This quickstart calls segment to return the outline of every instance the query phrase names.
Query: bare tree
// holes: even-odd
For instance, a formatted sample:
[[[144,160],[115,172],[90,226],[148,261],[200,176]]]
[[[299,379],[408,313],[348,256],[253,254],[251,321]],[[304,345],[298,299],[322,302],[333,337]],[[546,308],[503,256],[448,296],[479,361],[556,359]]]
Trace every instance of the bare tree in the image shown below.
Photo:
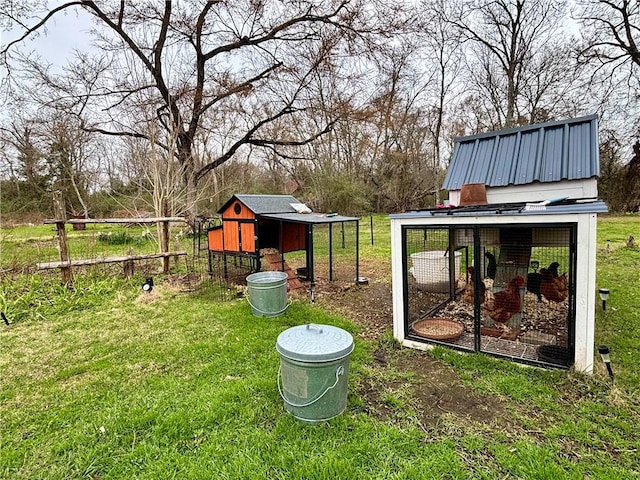
[[[63,192],[67,203],[71,211],[75,214],[80,214],[85,217],[89,215],[89,208],[88,199],[89,193],[96,184],[100,169],[99,160],[95,154],[96,149],[95,140],[90,134],[81,128],[81,123],[74,117],[66,117],[57,115],[42,122],[40,126],[43,139],[46,144],[46,156],[49,163],[52,176],[52,188]]]
[[[573,14],[582,26],[583,43],[578,48],[578,60],[592,68],[590,82],[604,102],[610,99],[609,109],[624,107],[631,107],[636,130],[635,135],[640,137],[640,120],[637,114],[637,105],[640,98],[640,3],[634,0],[580,0]],[[629,112],[624,112],[625,123],[628,123],[627,116]]]
[[[3,172],[7,178],[17,182],[23,181],[40,194],[44,194],[48,188],[49,178],[49,172],[35,132],[33,123],[19,119],[15,119],[5,127],[0,127],[0,140],[3,144],[2,153]]]
[[[42,116],[25,119],[16,114],[10,122],[0,128],[3,150],[4,163],[19,196],[31,202],[35,201],[39,208],[51,203],[51,191],[55,189],[62,190],[65,195],[64,199],[69,211],[87,214],[89,210],[88,201],[89,192],[98,186],[99,158],[95,155],[97,143],[87,132],[81,129],[75,117],[66,117],[44,111]]]
[[[430,134],[432,120],[429,107],[425,107],[429,93],[428,89],[434,81],[435,74],[431,71],[417,70],[417,46],[414,41],[391,49],[381,61],[380,68],[380,92],[372,101],[368,109],[371,116],[367,119],[374,134],[373,148],[370,167],[370,180],[373,184],[378,204],[377,208],[386,211],[404,211],[410,208],[424,207],[439,189],[438,162],[433,155],[433,139]]]
[[[386,35],[401,18],[396,9],[361,0],[334,0],[320,3],[309,0],[299,0],[295,2],[239,0],[232,2],[213,1],[169,2],[121,2],[117,4],[86,1],[65,2],[45,13],[41,20],[27,26],[19,39],[6,45],[1,52],[8,66],[16,59],[14,48],[20,41],[42,30],[53,17],[68,9],[79,9],[95,18],[96,26],[93,33],[101,53],[96,59],[84,54],[67,70],[65,79],[55,78],[28,58],[22,59],[32,73],[39,74],[58,95],[57,100],[89,120],[83,127],[90,132],[152,140],[166,150],[167,145],[151,138],[135,121],[124,122],[123,111],[136,111],[136,102],[143,93],[147,103],[155,106],[155,121],[175,137],[176,156],[182,167],[188,196],[187,211],[195,211],[195,192],[201,179],[248,146],[270,147],[305,145],[329,131],[335,121],[320,124],[315,132],[304,138],[273,138],[265,135],[266,125],[288,121],[308,108],[307,87],[311,74],[326,63],[362,53],[359,46],[372,35]],[[201,128],[216,128],[217,138],[211,138],[207,149],[218,152],[203,162],[194,156],[194,143]],[[25,24],[10,11],[3,14],[17,25]],[[143,125],[151,119],[142,118]]]
[[[614,131],[608,130],[603,130],[600,134],[600,144],[599,148],[600,164],[600,177],[598,183],[598,192],[601,197],[607,204],[610,210],[614,212],[621,212],[625,211],[629,197],[630,186],[625,180],[626,172],[626,168],[622,160],[623,149],[621,144]]]
[[[582,88],[583,69],[575,62],[572,45],[563,38],[554,39],[538,50],[529,63],[527,75],[523,76],[520,90],[519,119],[531,124],[549,121],[561,117],[570,117],[578,115],[590,107],[586,101],[586,97]]]
[[[550,40],[557,32],[559,21],[563,18],[565,4],[564,0],[470,0],[462,2],[460,16],[451,20],[452,24],[459,29],[465,40],[471,43],[473,55],[470,62],[471,79],[476,89],[476,93],[485,103],[487,110],[492,110],[493,128],[508,127],[521,122],[518,112],[525,82],[537,74],[532,67],[539,52],[544,51]]]
[[[632,147],[633,155],[626,167],[625,178],[625,182],[629,190],[627,200],[627,210],[631,212],[636,212],[640,211],[640,141],[636,141]]]
[[[422,1],[422,10],[426,12],[426,21],[422,24],[425,40],[423,48],[425,55],[426,68],[434,68],[434,78],[432,90],[433,104],[431,108],[433,120],[430,129],[432,137],[434,167],[435,171],[441,170],[448,162],[441,148],[448,143],[445,134],[446,128],[445,121],[447,113],[445,107],[453,102],[453,93],[459,85],[458,79],[462,66],[462,40],[458,30],[450,28],[449,20],[454,17],[454,4],[448,0]],[[435,203],[440,203],[440,192],[438,188],[435,194]]]

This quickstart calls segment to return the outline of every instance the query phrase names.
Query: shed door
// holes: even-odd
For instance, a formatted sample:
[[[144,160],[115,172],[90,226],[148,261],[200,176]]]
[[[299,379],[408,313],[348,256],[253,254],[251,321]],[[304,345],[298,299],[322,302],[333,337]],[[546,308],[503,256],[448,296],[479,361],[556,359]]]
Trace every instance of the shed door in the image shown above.
[[[240,252],[239,222],[235,221],[225,220],[224,223],[224,247],[225,251],[236,252]]]
[[[224,250],[230,252],[244,252],[251,253],[255,252],[255,228],[253,220],[246,222],[230,220],[224,220]]]
[[[209,250],[221,252],[224,250],[223,241],[223,230],[222,226],[217,226],[207,231],[208,239],[208,246]]]
[[[241,251],[246,252],[255,252],[255,226],[253,221],[250,223],[240,223],[240,241]]]

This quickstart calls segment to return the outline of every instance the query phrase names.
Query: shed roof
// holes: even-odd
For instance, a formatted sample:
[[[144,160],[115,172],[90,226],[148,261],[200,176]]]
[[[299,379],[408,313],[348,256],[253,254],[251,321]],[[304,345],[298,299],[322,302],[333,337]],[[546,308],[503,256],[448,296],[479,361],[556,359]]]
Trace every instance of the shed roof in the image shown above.
[[[245,194],[235,194],[217,211],[222,214],[228,207],[232,203],[237,199],[241,202],[255,214],[288,213],[296,213],[296,211],[291,205],[291,203],[302,203],[294,197],[290,195],[267,195]]]
[[[564,180],[581,180],[599,176],[598,130],[596,114],[573,119],[551,122],[456,138],[453,155],[442,188],[449,190],[459,190],[464,184],[475,183],[483,183],[489,187],[530,184],[536,182],[554,182]]]
[[[310,213],[312,214],[286,213],[278,213],[276,214],[265,214],[264,218],[279,220],[290,222],[308,224],[324,224],[346,222],[359,221],[359,217],[354,217],[338,215],[329,216],[326,214]]]

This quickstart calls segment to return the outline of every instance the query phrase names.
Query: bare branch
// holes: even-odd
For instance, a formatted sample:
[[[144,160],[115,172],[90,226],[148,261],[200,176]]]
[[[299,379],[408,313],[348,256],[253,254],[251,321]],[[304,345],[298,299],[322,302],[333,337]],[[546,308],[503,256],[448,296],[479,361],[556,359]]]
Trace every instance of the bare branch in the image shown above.
[[[222,53],[229,52],[250,45],[256,46],[269,41],[276,39],[294,41],[299,41],[303,38],[295,38],[288,39],[285,37],[278,37],[279,34],[296,25],[300,24],[317,22],[324,23],[345,28],[347,27],[333,20],[346,6],[349,2],[346,0],[341,2],[335,10],[325,15],[313,15],[308,12],[305,14],[288,20],[274,27],[263,36],[254,38],[243,37],[234,42],[214,48],[205,54],[205,61],[210,59]]]
[[[254,83],[266,77],[272,72],[282,66],[282,63],[278,63],[269,67],[255,76],[229,89],[223,93],[215,96],[200,108],[199,113],[203,113],[217,103],[230,96],[251,90]]]
[[[144,139],[151,142],[153,140],[150,136],[140,133],[136,132],[120,131],[113,131],[104,129],[97,127],[88,127],[82,126],[83,131],[99,133],[105,135],[110,136],[127,137]],[[154,139],[153,143],[161,147],[165,150],[169,148],[163,143],[159,142]]]
[[[71,2],[65,3],[55,8],[48,12],[43,19],[33,26],[29,28],[24,32],[22,36],[10,42],[0,51],[0,55],[6,55],[11,47],[21,42],[45,25],[55,14],[70,7],[78,5],[80,6],[87,2],[81,1],[75,1]]]

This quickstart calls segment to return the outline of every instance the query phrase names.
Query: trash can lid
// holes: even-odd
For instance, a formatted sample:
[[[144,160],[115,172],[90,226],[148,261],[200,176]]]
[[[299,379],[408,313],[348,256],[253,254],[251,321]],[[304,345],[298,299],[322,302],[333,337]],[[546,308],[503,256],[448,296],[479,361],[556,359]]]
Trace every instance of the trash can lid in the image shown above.
[[[329,325],[308,324],[290,328],[280,334],[277,339],[276,348],[281,355],[293,360],[312,362],[325,362],[340,359],[350,354],[354,348],[353,337],[345,330]]]

